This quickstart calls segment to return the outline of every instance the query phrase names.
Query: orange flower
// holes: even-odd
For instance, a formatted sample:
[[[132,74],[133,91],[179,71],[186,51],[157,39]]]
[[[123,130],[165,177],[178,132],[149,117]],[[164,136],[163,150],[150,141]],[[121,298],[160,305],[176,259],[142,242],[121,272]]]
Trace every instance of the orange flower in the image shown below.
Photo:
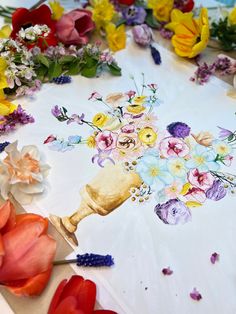
[[[52,267],[52,262],[54,258],[56,247],[56,243],[54,239],[47,235],[48,221],[47,219],[35,214],[26,214],[16,215],[14,206],[8,200],[0,208],[0,284],[4,286],[13,293],[20,296],[31,296],[38,295],[42,292],[50,278]]]

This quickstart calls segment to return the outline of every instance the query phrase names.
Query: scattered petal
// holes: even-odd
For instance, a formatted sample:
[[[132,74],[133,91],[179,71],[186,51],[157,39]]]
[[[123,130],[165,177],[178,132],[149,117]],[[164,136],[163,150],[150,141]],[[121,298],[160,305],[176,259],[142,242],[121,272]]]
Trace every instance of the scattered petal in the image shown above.
[[[193,300],[197,301],[200,301],[202,298],[201,294],[198,292],[196,288],[195,287],[191,293],[190,292],[190,296]]]
[[[165,275],[172,275],[173,273],[173,272],[170,268],[169,266],[168,268],[164,268],[162,269],[162,273]]]
[[[212,264],[215,264],[218,260],[219,262],[219,256],[221,256],[217,253],[215,252],[211,255],[210,260]]]

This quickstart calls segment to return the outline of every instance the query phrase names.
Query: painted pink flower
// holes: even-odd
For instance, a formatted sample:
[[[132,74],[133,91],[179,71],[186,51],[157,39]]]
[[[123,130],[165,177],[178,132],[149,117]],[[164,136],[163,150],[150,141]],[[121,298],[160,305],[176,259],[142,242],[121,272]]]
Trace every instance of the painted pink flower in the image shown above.
[[[223,162],[225,165],[225,166],[230,167],[234,158],[233,156],[229,155],[228,155],[224,157]]]
[[[178,198],[179,195],[182,190],[183,184],[181,182],[175,181],[170,185],[169,185],[165,188],[165,192],[166,196],[170,199],[173,199]]]
[[[221,256],[217,253],[215,252],[211,255],[210,260],[212,264],[215,264],[218,260],[219,262],[219,256]]]
[[[130,98],[134,97],[136,93],[137,92],[131,90],[125,93],[129,98]]]
[[[190,189],[189,190],[186,195],[185,193],[185,198],[189,201],[195,201],[200,203],[204,203],[206,199],[206,195],[204,191],[203,190],[199,188],[194,187]]]
[[[104,150],[111,150],[115,148],[116,146],[116,145],[118,134],[110,131],[105,130],[105,131],[98,133],[98,134],[95,139],[96,140],[96,144],[97,148],[103,151]]]
[[[102,97],[99,93],[95,92],[91,93],[90,98],[89,96],[88,100],[101,100],[102,98]]]
[[[152,84],[154,83],[146,85],[152,90],[154,91],[157,90],[157,84]]]
[[[197,301],[200,301],[202,298],[201,294],[198,292],[196,288],[195,287],[191,293],[190,292],[190,296],[193,300]]]
[[[160,143],[160,144],[159,148],[162,156],[166,158],[173,157],[185,157],[189,152],[189,148],[186,143],[182,140],[178,138],[170,137],[166,137],[168,138],[164,138]]]
[[[173,272],[170,268],[169,266],[168,268],[164,268],[162,269],[162,273],[165,275],[172,275],[173,273]]]
[[[188,179],[191,184],[195,187],[199,188],[204,191],[208,189],[213,185],[214,179],[214,178],[211,173],[207,172],[199,172],[199,170],[197,169],[193,169],[189,171],[188,175]]]
[[[56,32],[58,37],[61,42],[67,45],[76,44],[74,45],[83,44],[87,44],[89,39],[87,34],[95,28],[95,26],[92,20],[92,12],[82,9],[75,9],[66,14],[63,15],[61,19],[57,22],[56,27]]]
[[[125,133],[133,133],[135,128],[133,124],[126,124],[128,125],[124,125],[121,129],[122,132]]]
[[[50,143],[58,139],[53,135],[49,135],[44,141],[43,143],[46,144]]]

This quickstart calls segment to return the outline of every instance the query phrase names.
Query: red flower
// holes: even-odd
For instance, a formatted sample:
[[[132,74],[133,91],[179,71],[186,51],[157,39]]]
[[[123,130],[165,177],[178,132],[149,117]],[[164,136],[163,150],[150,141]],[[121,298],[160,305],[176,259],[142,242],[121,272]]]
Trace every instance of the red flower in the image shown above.
[[[31,11],[25,8],[19,8],[13,13],[12,18],[12,25],[13,29],[11,34],[11,38],[16,39],[17,35],[21,28],[26,28],[37,24],[42,25],[47,25],[51,30],[48,36],[44,38],[39,38],[35,44],[24,42],[24,43],[29,49],[36,45],[42,49],[46,49],[48,45],[49,46],[53,46],[57,45],[58,41],[55,35],[55,21],[52,20],[52,14],[49,7],[47,5],[43,5],[38,8]]]
[[[186,0],[182,9],[182,12],[188,12],[192,11],[192,10],[194,6],[194,1],[192,0],[187,0],[187,2]]]
[[[63,314],[67,313],[74,314],[117,314],[116,312],[107,310],[94,310],[95,303],[96,299],[96,287],[95,283],[89,280],[84,280],[82,276],[73,275],[68,282],[66,279],[61,282],[58,287],[52,299],[48,312],[48,314]]]
[[[46,286],[51,274],[52,266],[52,262],[55,254],[56,246],[56,242],[47,234],[48,220],[38,215],[32,214],[26,214],[16,215],[14,206],[8,201],[0,207],[0,285],[4,286],[13,293],[17,295],[30,296],[39,295]]]
[[[130,6],[134,4],[135,0],[118,0],[119,4],[124,5]]]

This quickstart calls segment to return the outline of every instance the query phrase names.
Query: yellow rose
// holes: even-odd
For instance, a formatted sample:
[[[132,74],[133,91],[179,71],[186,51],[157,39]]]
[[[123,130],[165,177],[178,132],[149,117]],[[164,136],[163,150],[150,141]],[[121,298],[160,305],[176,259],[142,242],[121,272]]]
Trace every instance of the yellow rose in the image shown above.
[[[109,0],[95,0],[93,1],[92,18],[96,25],[96,28],[99,29],[102,27],[105,27],[112,19],[114,15],[115,11],[113,4],[111,4]]]
[[[144,106],[136,104],[129,104],[131,105],[127,106],[127,111],[134,114],[138,114],[142,112],[146,109]]]
[[[2,99],[1,101],[0,99],[0,116],[5,116],[10,114],[15,110],[17,106],[14,104]]]
[[[107,115],[106,115],[103,113],[99,113],[95,115],[92,121],[93,124],[98,127],[103,127],[107,121],[108,119]]]
[[[157,138],[157,134],[152,128],[148,127],[146,127],[139,131],[138,136],[141,142],[147,145],[152,145],[156,142]]]
[[[88,138],[86,142],[88,147],[91,148],[95,148],[96,144],[95,137],[96,136],[92,135],[89,137]]]
[[[114,52],[124,49],[126,45],[126,38],[125,27],[123,24],[117,27],[116,26],[116,25],[111,23],[107,25],[106,30],[106,36],[109,48]]]
[[[161,22],[168,22],[170,19],[170,14],[174,4],[174,0],[148,0],[148,8],[150,8],[153,10],[153,14],[156,19]]]
[[[65,9],[61,6],[59,1],[52,1],[54,2],[49,2],[50,7],[52,11],[52,19],[57,21],[58,20],[62,17],[64,10]]]
[[[234,8],[229,14],[229,18],[228,16],[229,22],[231,25],[235,25],[236,23],[236,7],[234,7]]]
[[[198,19],[193,18],[193,12],[183,13],[177,9],[172,10],[171,15],[171,22],[165,26],[168,30],[169,29],[175,33],[171,40],[173,45],[175,49],[176,54],[182,57],[194,58],[196,56],[203,50],[206,48],[209,39],[210,33],[209,29],[208,12],[206,8],[202,8]]]

